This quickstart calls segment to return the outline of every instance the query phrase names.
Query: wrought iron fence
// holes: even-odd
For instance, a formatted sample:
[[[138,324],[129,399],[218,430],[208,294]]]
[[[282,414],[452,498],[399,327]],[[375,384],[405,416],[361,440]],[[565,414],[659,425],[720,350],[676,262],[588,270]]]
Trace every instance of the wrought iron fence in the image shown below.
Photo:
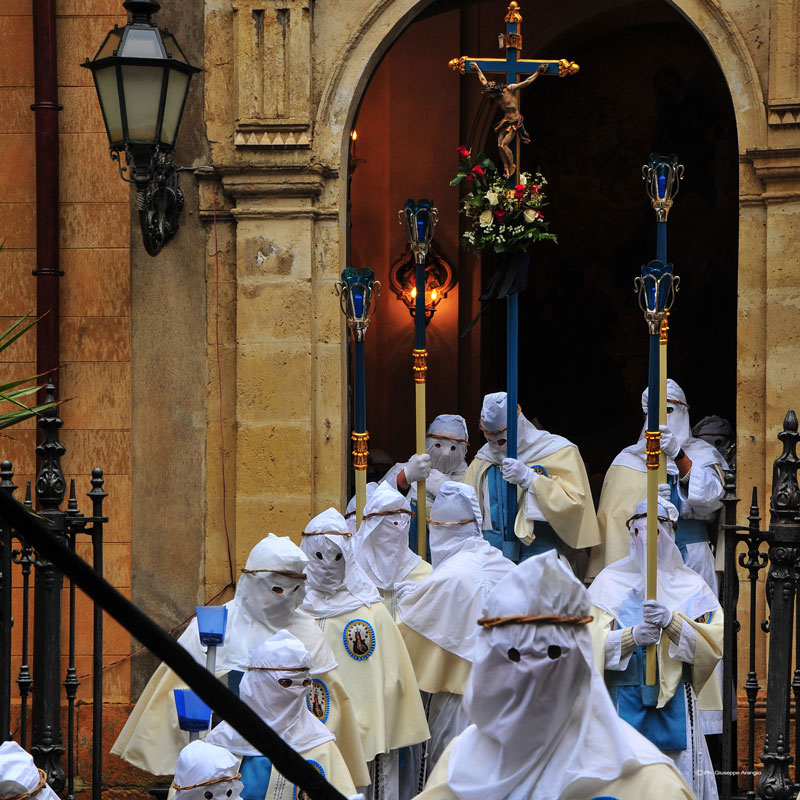
[[[26,538],[4,518],[0,518],[0,725],[1,740],[14,738],[34,755],[37,765],[47,772],[49,785],[57,792],[66,791],[67,800],[75,797],[76,757],[76,699],[80,681],[76,667],[76,586],[69,581],[67,627],[67,671],[61,682],[62,591],[64,578],[58,567],[34,549]],[[91,516],[84,516],[78,509],[75,479],[71,480],[66,510],[61,509],[67,488],[60,463],[65,451],[57,436],[62,423],[53,409],[38,420],[43,436],[36,449],[40,464],[35,485],[38,514],[49,522],[52,536],[75,553],[80,537],[90,539],[95,574],[103,575],[103,524],[109,520],[103,514],[104,482],[102,469],[93,469],[89,496],[92,506]],[[103,620],[101,607],[94,602],[92,642],[92,799],[99,800],[102,788]],[[17,489],[11,461],[0,463],[0,491],[11,499]],[[12,631],[20,627],[20,665],[15,679],[12,673]],[[20,619],[13,618],[15,570],[21,583]],[[62,724],[62,685],[66,707],[67,738],[64,746]],[[31,484],[27,483],[24,505],[33,512]],[[54,386],[47,385],[47,402],[54,400]],[[12,701],[12,684],[17,683],[18,704]],[[13,716],[19,720],[12,732]],[[19,714],[11,716],[16,705]],[[61,762],[66,755],[66,768]]]

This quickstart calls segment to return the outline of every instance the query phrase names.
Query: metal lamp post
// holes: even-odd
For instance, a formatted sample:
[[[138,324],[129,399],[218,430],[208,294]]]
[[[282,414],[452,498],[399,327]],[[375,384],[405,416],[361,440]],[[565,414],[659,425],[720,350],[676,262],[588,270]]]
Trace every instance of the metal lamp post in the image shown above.
[[[380,282],[374,279],[374,273],[369,267],[364,267],[359,271],[352,267],[348,267],[341,273],[341,281],[336,281],[335,288],[340,300],[341,307],[353,336],[354,344],[354,427],[352,434],[353,449],[352,450],[356,489],[356,513],[357,525],[360,525],[366,500],[366,473],[368,461],[368,444],[369,436],[366,426],[366,399],[364,345],[366,331],[376,307],[381,288]]]
[[[172,34],[157,27],[150,17],[161,8],[155,0],[127,0],[123,4],[132,17],[122,29],[115,25],[92,60],[87,59],[83,66],[92,72],[108,137],[112,159],[118,162],[121,178],[136,185],[140,224],[145,247],[150,256],[156,256],[177,230],[184,197],[177,184],[177,171],[172,162],[174,146],[192,75],[200,70],[189,62]],[[124,151],[126,166],[122,166],[121,155]]]
[[[418,455],[425,453],[426,412],[426,374],[427,370],[426,327],[426,283],[425,268],[429,250],[438,218],[438,211],[429,200],[423,199],[416,203],[410,198],[397,216],[416,260],[415,287],[416,291],[414,315],[415,331],[414,348],[412,352],[416,407],[416,451]],[[425,480],[417,482],[417,508],[416,523],[418,554],[427,558],[426,499]]]
[[[661,454],[661,432],[659,428],[660,391],[659,382],[659,354],[661,326],[672,304],[680,279],[674,275],[673,265],[652,261],[642,268],[640,276],[636,278],[635,285],[649,334],[649,360],[648,413],[646,431],[647,505],[647,599],[655,600],[657,591],[657,541],[659,465]],[[652,645],[647,648],[646,685],[654,685],[656,676],[656,646]]]
[[[667,264],[667,224],[669,212],[679,189],[684,170],[684,166],[678,163],[678,156],[674,154],[663,156],[653,152],[642,169],[642,174],[648,196],[656,214],[657,226],[656,260],[663,264]],[[659,338],[659,347],[660,375],[659,380],[661,404],[659,410],[659,425],[667,425],[666,398],[667,364],[667,351],[669,327],[669,314],[668,311],[660,323]],[[666,483],[666,460],[662,458],[659,470],[659,483]]]

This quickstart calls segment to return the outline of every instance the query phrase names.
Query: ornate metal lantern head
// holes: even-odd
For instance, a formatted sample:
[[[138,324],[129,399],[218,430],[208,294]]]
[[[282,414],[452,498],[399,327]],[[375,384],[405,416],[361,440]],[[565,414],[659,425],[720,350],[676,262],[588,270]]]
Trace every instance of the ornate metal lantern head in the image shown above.
[[[674,301],[675,295],[679,288],[680,278],[674,275],[674,268],[672,264],[664,264],[660,261],[654,260],[641,268],[641,275],[635,279],[635,289],[638,293],[639,305],[642,310],[651,335],[660,334],[661,322],[665,318]]]
[[[454,287],[457,281],[454,268],[438,249],[435,244],[431,242],[424,267],[425,283],[425,312],[426,324],[430,321],[440,303]],[[411,316],[415,318],[417,290],[416,281],[417,266],[415,256],[410,247],[406,247],[389,269],[389,284],[392,291],[407,307]]]
[[[403,230],[406,239],[414,252],[417,259],[420,263],[424,263],[438,220],[438,210],[426,199],[422,199],[416,203],[410,198],[398,214],[398,218]]]
[[[656,214],[658,222],[666,222],[674,199],[678,192],[680,183],[684,172],[684,166],[678,163],[678,157],[674,154],[663,156],[654,152],[650,156],[647,164],[643,165],[642,170],[643,179],[646,184],[646,190]]]
[[[118,162],[121,178],[138,186],[140,216],[145,246],[151,255],[156,255],[177,229],[179,215],[183,202],[171,158],[192,75],[200,70],[189,62],[172,34],[157,27],[150,17],[161,7],[153,0],[127,0],[123,4],[132,16],[123,28],[114,25],[92,61],[87,58],[83,66],[92,72],[108,137],[112,158]],[[126,166],[122,166],[121,155],[124,151]]]
[[[335,283],[336,291],[340,298],[341,308],[346,317],[348,325],[353,332],[356,341],[363,341],[373,313],[377,304],[377,298],[380,294],[381,286],[380,282],[374,279],[374,273],[369,267],[364,267],[359,271],[352,267],[348,267],[342,272],[341,280]]]

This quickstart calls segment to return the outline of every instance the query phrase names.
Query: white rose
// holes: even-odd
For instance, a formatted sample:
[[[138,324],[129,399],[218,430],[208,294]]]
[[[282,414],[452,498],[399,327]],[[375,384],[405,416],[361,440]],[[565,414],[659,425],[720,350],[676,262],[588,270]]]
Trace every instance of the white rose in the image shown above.
[[[486,194],[486,197],[489,203],[493,206],[498,204],[498,196],[496,192],[492,191],[488,191]]]
[[[524,218],[526,222],[531,223],[535,221],[539,215],[537,211],[533,209],[526,209],[524,212]]]
[[[482,227],[487,227],[491,226],[493,219],[493,213],[489,210],[484,210],[479,217],[479,225]]]
[[[525,173],[521,173],[519,181],[520,185],[526,186],[527,184],[527,178]]]

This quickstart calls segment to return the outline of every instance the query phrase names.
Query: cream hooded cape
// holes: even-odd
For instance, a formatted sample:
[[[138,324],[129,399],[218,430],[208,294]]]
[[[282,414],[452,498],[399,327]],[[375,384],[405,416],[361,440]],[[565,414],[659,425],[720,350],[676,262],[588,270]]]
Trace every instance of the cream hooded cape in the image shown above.
[[[475,662],[464,703],[474,723],[452,743],[433,772],[420,798],[472,800],[580,800],[611,794],[620,800],[640,800],[652,793],[675,800],[690,800],[693,796],[669,759],[617,716],[600,675],[592,666],[592,640],[585,625],[529,623],[499,625],[479,631]],[[554,550],[525,560],[494,587],[484,609],[486,616],[495,618],[551,616],[580,619],[589,614],[589,602],[584,589]]]
[[[247,647],[252,647],[285,627],[301,640],[312,656],[312,677],[322,684],[329,699],[326,726],[336,734],[339,748],[355,780],[362,786],[369,783],[358,723],[352,702],[342,682],[332,650],[311,616],[296,609],[305,594],[304,581],[281,574],[285,572],[300,574],[306,569],[307,558],[289,538],[270,534],[253,548],[244,567],[256,574],[245,573],[240,577],[234,600],[226,604],[229,610],[226,646],[218,648],[218,676],[222,677],[230,668],[245,669],[247,665]],[[179,728],[172,690],[187,687],[163,662],[156,670],[141,695],[112,748],[111,752],[136,767],[156,775],[170,775],[181,750],[189,743],[189,734]],[[193,619],[178,641],[200,664],[205,664],[205,649],[199,643],[196,619]],[[260,598],[275,611],[274,624],[267,618],[253,616],[248,597],[256,607]],[[272,591],[273,585],[284,590],[280,595]],[[240,642],[233,643],[233,635],[243,638]]]
[[[520,411],[518,415],[518,458],[528,466],[539,465],[547,470],[549,477],[538,473],[528,490],[518,487],[518,510],[515,522],[515,534],[526,546],[534,541],[534,520],[537,513],[531,514],[526,495],[534,492],[536,511],[541,513],[565,544],[574,549],[596,546],[601,540],[586,470],[577,447],[565,438],[535,428]],[[496,443],[506,429],[506,393],[501,392],[485,396],[480,421],[487,440],[468,469],[463,481],[475,488],[485,525],[491,525],[491,514],[486,487],[486,473],[491,465],[501,465],[506,455],[505,445],[501,449]]]

